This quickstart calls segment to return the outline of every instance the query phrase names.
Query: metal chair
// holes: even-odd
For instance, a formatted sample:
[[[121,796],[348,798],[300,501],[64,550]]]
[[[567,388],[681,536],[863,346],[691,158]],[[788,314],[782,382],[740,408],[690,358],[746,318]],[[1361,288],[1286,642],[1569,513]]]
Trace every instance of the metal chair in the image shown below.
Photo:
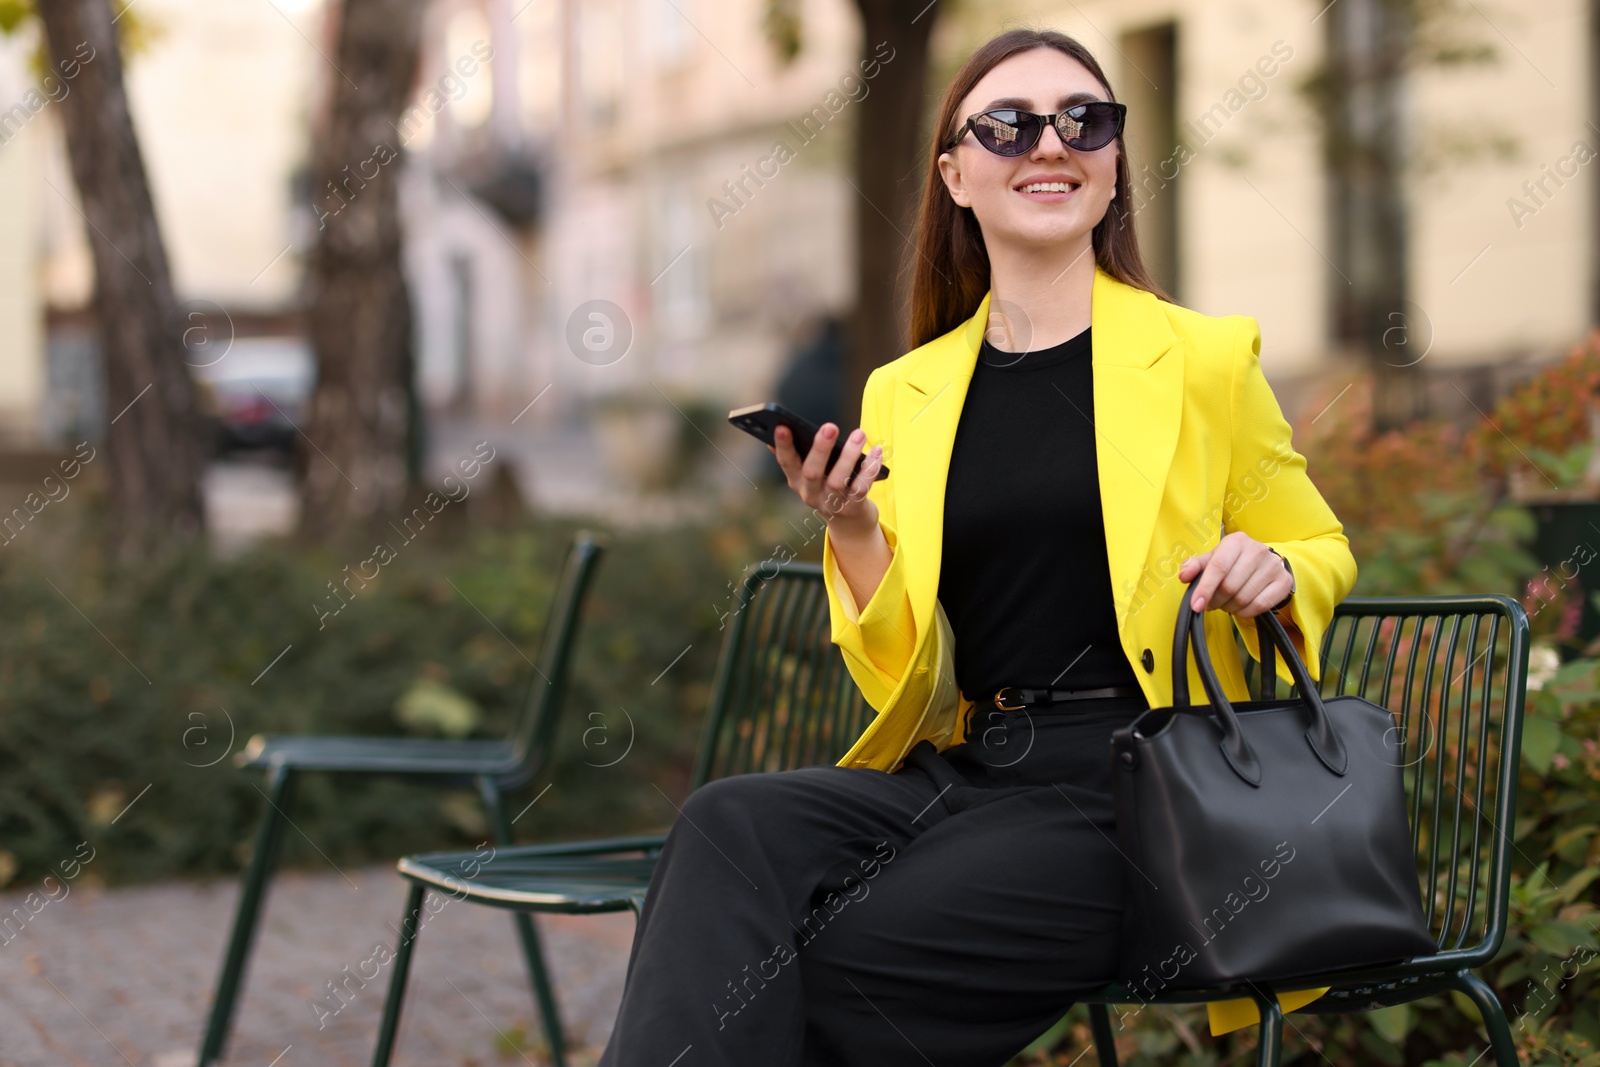
[[[692,782],[694,789],[714,778],[838,761],[875,714],[861,696],[831,640],[828,602],[819,563],[768,561],[751,570],[743,583],[722,649]],[[664,833],[501,850],[488,861],[476,853],[442,853],[402,858],[398,870],[411,884],[373,1062],[378,1067],[389,1064],[403,1004],[411,957],[426,893],[431,891],[515,912],[598,913],[640,909],[664,837]]]
[[[255,736],[235,759],[241,767],[266,771],[268,798],[220,972],[199,1059],[200,1067],[209,1067],[221,1060],[269,879],[293,801],[295,780],[303,773],[400,776],[439,786],[475,786],[483,801],[496,843],[508,846],[513,838],[503,799],[505,793],[534,781],[549,762],[567,686],[580,613],[604,549],[601,541],[589,531],[578,532],[570,547],[549,608],[535,679],[513,732],[503,740],[439,740],[395,737]],[[565,1062],[556,1006],[536,928],[528,913],[513,917],[557,1066]]]
[[[1296,1010],[1303,1013],[1348,1013],[1391,1006],[1456,989],[1472,999],[1484,1020],[1497,1067],[1515,1067],[1519,1062],[1510,1025],[1495,993],[1473,970],[1491,961],[1504,941],[1509,900],[1513,824],[1528,658],[1528,619],[1516,600],[1499,596],[1433,596],[1409,598],[1349,598],[1339,605],[1320,651],[1324,668],[1318,689],[1325,695],[1356,693],[1394,711],[1406,755],[1405,776],[1425,912],[1436,936],[1436,954],[1397,965],[1306,976],[1278,988],[1332,987],[1323,996]],[[1115,1067],[1117,1060],[1108,1004],[1195,1003],[1244,996],[1254,999],[1261,1013],[1258,1065],[1276,1067],[1280,1063],[1284,1020],[1269,983],[1246,983],[1243,988],[1169,993],[1142,998],[1115,984],[1086,999],[1096,1051],[1102,1067]]]

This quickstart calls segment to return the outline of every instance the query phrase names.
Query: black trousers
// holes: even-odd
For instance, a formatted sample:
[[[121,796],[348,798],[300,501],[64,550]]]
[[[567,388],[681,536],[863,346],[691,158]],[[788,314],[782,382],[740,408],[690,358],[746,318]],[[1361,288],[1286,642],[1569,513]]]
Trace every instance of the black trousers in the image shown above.
[[[898,773],[825,766],[716,779],[689,796],[667,839],[637,927],[618,1018],[599,1067],[870,1067],[925,1063],[940,1067],[999,1067],[1055,1022],[1081,994],[1113,981],[1126,888],[1124,861],[1115,845],[1109,734],[1146,706],[1140,697],[1088,700],[1005,713],[985,703],[972,709],[967,743],[936,754],[926,742]]]

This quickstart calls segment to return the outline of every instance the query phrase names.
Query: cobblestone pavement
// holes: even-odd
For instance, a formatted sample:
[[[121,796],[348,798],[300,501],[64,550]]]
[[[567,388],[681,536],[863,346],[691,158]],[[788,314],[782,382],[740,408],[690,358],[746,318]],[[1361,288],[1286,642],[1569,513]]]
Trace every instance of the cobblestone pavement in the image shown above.
[[[238,880],[107,890],[78,882],[67,896],[47,903],[0,947],[0,1067],[193,1067],[238,890]],[[391,865],[342,872],[286,872],[274,880],[225,1061],[231,1067],[358,1067],[369,1063],[389,973],[388,965],[335,1015],[321,1017],[313,1005],[347,966],[356,973],[380,943],[392,949],[406,889]],[[535,1008],[508,914],[451,900],[423,925],[417,944],[394,1064],[457,1067],[546,1064]],[[633,930],[632,915],[539,917],[576,1066],[592,1065],[609,1034],[620,997]],[[0,893],[0,916],[22,907],[28,887]]]

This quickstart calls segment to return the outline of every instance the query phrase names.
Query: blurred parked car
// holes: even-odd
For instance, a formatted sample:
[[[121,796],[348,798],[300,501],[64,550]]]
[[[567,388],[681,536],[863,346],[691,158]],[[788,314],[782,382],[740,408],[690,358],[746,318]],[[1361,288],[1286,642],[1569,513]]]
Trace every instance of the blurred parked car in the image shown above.
[[[203,407],[214,428],[217,451],[220,455],[261,450],[278,453],[287,461],[293,459],[296,430],[302,423],[316,377],[315,361],[308,344],[303,339],[288,337],[236,338],[223,356],[209,365],[193,367],[201,390]]]

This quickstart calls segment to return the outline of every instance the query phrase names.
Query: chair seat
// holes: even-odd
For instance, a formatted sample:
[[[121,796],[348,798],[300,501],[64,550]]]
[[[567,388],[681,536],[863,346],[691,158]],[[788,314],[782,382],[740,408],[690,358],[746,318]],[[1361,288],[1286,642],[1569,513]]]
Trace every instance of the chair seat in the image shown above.
[[[381,774],[466,775],[503,775],[516,773],[520,767],[512,743],[506,740],[460,740],[420,738],[300,735],[256,735],[236,757],[239,766],[251,768],[282,766],[299,770],[335,771]]]
[[[1264,989],[1301,989],[1328,986],[1328,993],[1293,1011],[1303,1013],[1345,1013],[1407,1002],[1432,992],[1440,992],[1452,987],[1446,975],[1425,973],[1404,973],[1406,969],[1421,971],[1433,962],[1433,956],[1412,961],[1405,965],[1375,968],[1353,968],[1345,971],[1303,976],[1287,982],[1257,983]],[[1208,989],[1162,990],[1140,995],[1117,982],[1080,998],[1086,1004],[1192,1004],[1250,996],[1247,986]]]
[[[627,910],[641,906],[657,861],[655,854],[666,836],[658,834],[499,849],[486,861],[481,852],[441,852],[403,858],[396,866],[404,877],[460,899],[512,910],[565,913],[591,913]]]

